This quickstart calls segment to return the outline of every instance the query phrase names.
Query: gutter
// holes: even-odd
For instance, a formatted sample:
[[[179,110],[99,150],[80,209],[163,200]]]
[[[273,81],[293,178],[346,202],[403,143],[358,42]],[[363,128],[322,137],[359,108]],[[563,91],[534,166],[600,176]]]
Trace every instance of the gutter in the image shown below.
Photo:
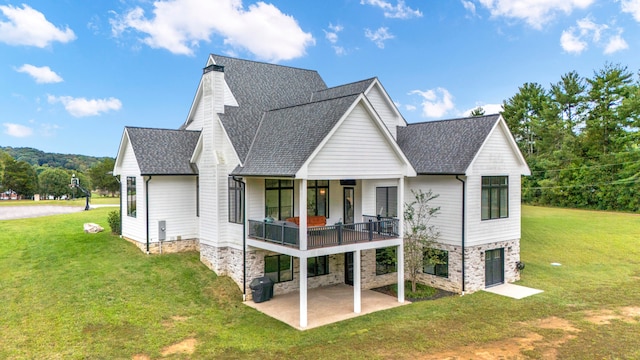
[[[150,252],[149,223],[149,193],[148,188],[149,190],[148,184],[152,177],[153,176],[149,176],[147,180],[145,182],[145,198],[146,222],[146,253],[149,254]]]
[[[241,183],[242,190],[242,194],[243,200],[242,198],[243,210],[243,238],[242,236],[243,244],[243,301],[246,301],[246,220],[247,222],[246,215],[246,205],[245,201],[246,197],[246,184],[243,180],[239,180],[234,174],[232,177],[233,180]]]
[[[466,205],[466,184],[464,180],[458,177],[460,176],[456,174],[456,179],[462,183],[462,224],[461,228],[462,232],[461,240],[462,256],[462,296],[465,292],[465,225],[466,215],[465,211]]]

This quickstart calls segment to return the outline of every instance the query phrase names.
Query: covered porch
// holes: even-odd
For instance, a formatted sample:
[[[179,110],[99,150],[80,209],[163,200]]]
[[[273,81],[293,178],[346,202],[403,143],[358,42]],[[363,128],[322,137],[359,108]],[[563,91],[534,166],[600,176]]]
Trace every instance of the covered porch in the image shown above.
[[[269,301],[258,303],[246,300],[245,304],[269,316],[285,323],[294,328],[301,330],[309,329],[337,322],[378,311],[385,310],[408,304],[409,302],[398,302],[397,298],[372,290],[362,290],[361,295],[361,313],[354,313],[353,292],[353,287],[343,284],[339,284],[308,290],[308,300],[307,327],[300,327],[300,315],[299,311],[300,295],[299,291],[276,296]]]

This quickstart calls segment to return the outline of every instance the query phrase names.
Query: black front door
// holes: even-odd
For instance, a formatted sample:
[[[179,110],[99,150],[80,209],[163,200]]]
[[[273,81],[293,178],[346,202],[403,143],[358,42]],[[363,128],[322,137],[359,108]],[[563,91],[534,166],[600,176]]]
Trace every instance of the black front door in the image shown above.
[[[354,253],[352,252],[348,252],[346,253],[345,254],[345,284],[353,286],[354,272],[353,273],[354,263]]]
[[[485,252],[485,284],[487,288],[494,285],[500,284],[504,282],[504,248],[489,250]]]

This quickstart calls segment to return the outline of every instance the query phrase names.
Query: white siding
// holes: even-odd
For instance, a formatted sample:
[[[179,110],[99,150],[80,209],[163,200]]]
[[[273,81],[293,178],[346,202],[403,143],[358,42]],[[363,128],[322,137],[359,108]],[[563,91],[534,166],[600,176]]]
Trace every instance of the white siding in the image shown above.
[[[154,176],[148,181],[149,193],[149,218],[150,242],[154,242],[158,241],[158,221],[162,220],[166,221],[166,241],[175,240],[179,237],[183,240],[197,238],[196,223],[196,181],[195,176]]]
[[[363,105],[358,104],[311,162],[308,167],[308,178],[313,179],[377,178],[384,177],[396,177],[405,173],[405,165],[397,155]]]
[[[401,122],[397,114],[394,110],[389,104],[385,96],[379,86],[373,86],[366,94],[366,96],[392,135],[395,140],[397,132],[396,128]]]
[[[432,224],[436,225],[440,233],[439,242],[451,245],[461,245],[462,235],[462,183],[453,176],[419,176],[415,178],[407,178],[406,183],[405,196],[404,203],[410,203],[416,199],[412,191],[421,190],[426,193],[430,190],[439,196],[430,202],[430,205],[434,207],[440,206],[440,211],[438,215],[432,219]]]
[[[200,241],[205,244],[220,247],[227,246],[240,247],[242,243],[242,226],[228,222],[228,176],[238,163],[237,157],[221,126],[217,113],[223,111],[224,87],[224,75],[219,72],[213,71],[204,75],[203,97],[196,112],[202,112],[203,121],[202,126],[202,153],[198,161],[198,166],[200,178],[200,214],[199,221]],[[206,80],[208,76],[211,81]]]
[[[146,242],[146,224],[145,219],[146,209],[144,201],[145,197],[144,188],[144,179],[140,175],[140,171],[132,148],[128,140],[129,139],[125,139],[121,163],[119,171],[121,178],[121,193],[123,197],[121,213],[122,215],[122,235],[128,238],[141,242]],[[136,178],[136,217],[127,216],[127,178],[132,176]]]
[[[467,188],[467,222],[468,226],[467,237],[467,242],[469,246],[479,245],[492,242],[520,239],[521,229],[520,223],[521,219],[521,180],[522,166],[512,148],[507,141],[507,134],[502,126],[497,126],[487,140],[468,171]],[[482,176],[508,176],[509,186],[509,217],[503,219],[481,220],[481,182]]]
[[[203,128],[204,118],[204,112],[201,99],[200,97],[195,105],[196,107],[195,111],[194,111],[192,116],[191,123],[185,128],[188,130],[200,130]]]

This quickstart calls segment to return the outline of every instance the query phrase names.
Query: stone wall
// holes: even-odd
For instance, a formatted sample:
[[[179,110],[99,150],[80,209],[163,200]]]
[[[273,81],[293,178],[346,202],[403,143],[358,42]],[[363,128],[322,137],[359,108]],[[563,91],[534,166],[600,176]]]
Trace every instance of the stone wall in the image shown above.
[[[519,239],[506,241],[489,243],[472,247],[465,248],[466,275],[466,292],[474,292],[485,288],[485,260],[484,255],[485,251],[495,249],[504,248],[504,280],[506,284],[520,279],[520,274],[516,267],[516,263],[520,260],[520,243]]]
[[[428,274],[421,272],[418,275],[418,282],[432,287],[456,293],[461,293],[462,289],[462,256],[461,247],[442,244],[434,244],[434,248],[447,251],[448,253],[448,277],[444,277]],[[407,268],[404,272],[408,273]],[[409,279],[408,274],[405,278]]]
[[[149,245],[149,254],[174,253],[194,251],[199,251],[199,243],[198,239],[185,239],[181,240],[165,241],[161,243],[155,242],[151,242]],[[146,242],[141,242],[122,236],[123,239],[133,244],[137,247],[142,251],[146,253],[147,249]]]

